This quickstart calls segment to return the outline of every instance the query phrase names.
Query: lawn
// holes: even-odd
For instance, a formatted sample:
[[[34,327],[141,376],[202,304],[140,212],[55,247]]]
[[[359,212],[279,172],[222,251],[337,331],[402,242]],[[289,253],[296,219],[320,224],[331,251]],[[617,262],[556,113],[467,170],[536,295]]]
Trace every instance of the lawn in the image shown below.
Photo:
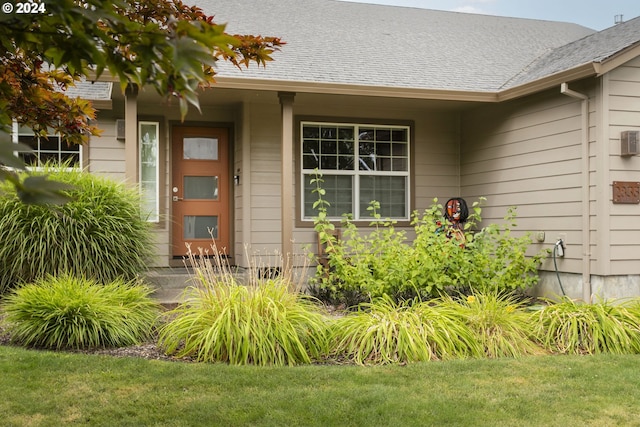
[[[640,356],[626,355],[564,356],[463,360],[369,367],[330,365],[305,365],[297,367],[266,367],[174,362],[59,352],[38,351],[3,345],[0,349],[0,425],[27,426],[89,425],[94,426],[366,426],[608,426],[640,425]]]

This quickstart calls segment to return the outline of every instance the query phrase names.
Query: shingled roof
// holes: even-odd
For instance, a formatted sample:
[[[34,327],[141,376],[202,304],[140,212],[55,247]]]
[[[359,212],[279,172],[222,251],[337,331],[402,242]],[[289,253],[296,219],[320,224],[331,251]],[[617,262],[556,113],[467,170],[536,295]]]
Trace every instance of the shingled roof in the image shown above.
[[[636,45],[640,44],[640,17],[633,19],[559,47],[541,56],[504,86],[505,88],[515,86],[542,78],[560,72],[581,66],[588,63],[600,63],[623,51]]]
[[[281,36],[287,43],[274,59],[265,69],[254,67],[239,72],[222,63],[219,75],[296,82],[327,83],[424,89],[494,92],[503,88],[518,75],[521,81],[537,77],[536,73],[522,73],[540,58],[544,58],[556,49],[594,34],[592,30],[577,24],[473,14],[327,0],[203,0],[197,3],[206,13],[215,15],[217,23],[228,22],[227,32]]]
[[[233,87],[250,87],[252,82],[261,82],[261,87],[272,85],[280,90],[293,90],[306,84],[322,92],[329,85],[340,93],[347,88],[357,88],[357,93],[372,93],[371,89],[402,91],[402,96],[439,97],[432,95],[438,91],[447,92],[438,99],[451,99],[452,93],[461,93],[461,98],[484,99],[509,90],[517,95],[542,88],[537,86],[542,79],[589,64],[603,63],[612,57],[640,44],[640,17],[598,32],[576,24],[570,23],[452,12],[331,0],[198,0],[198,6],[220,23],[228,23],[227,32],[234,34],[256,34],[281,37],[287,43],[266,68],[253,66],[240,70],[223,61],[219,62],[219,82],[222,87],[225,78],[234,79]],[[99,83],[79,83],[69,94],[95,100],[108,99],[112,87]],[[595,76],[595,68],[587,72]]]
[[[84,80],[77,82],[75,86],[68,87],[64,94],[72,98],[80,98],[95,101],[107,101],[111,99],[113,83],[111,82],[91,82]]]

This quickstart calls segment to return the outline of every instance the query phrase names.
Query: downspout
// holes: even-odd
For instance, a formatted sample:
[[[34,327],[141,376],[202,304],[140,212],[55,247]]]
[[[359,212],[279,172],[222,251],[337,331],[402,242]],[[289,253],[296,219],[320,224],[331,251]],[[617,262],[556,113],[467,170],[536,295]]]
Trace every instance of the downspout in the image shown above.
[[[582,285],[583,300],[589,304],[591,301],[591,287],[590,278],[591,274],[590,267],[591,260],[590,253],[590,193],[589,146],[589,96],[569,89],[567,83],[562,83],[560,91],[563,94],[573,98],[581,100],[582,111],[581,114],[581,148],[581,159],[582,189],[581,193],[582,197]]]

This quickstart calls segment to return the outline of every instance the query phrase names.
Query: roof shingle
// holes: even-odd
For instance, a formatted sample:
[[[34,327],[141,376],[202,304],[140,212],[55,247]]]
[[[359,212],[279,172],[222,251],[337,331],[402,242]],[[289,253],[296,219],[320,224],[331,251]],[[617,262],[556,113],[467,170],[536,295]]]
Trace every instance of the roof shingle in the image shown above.
[[[324,0],[202,0],[197,3],[206,13],[215,15],[217,23],[228,22],[227,32],[281,36],[287,43],[266,68],[251,67],[242,71],[236,70],[226,64],[220,64],[220,75],[290,81],[331,83],[391,87],[491,92],[498,90],[538,58],[552,50],[590,35],[595,31],[576,24],[411,8]]]

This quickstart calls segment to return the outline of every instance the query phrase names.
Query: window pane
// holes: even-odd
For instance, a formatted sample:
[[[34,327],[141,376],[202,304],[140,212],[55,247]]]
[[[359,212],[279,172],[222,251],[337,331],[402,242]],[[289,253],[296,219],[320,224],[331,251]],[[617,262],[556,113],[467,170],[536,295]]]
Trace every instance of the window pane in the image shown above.
[[[337,141],[329,141],[323,140],[321,146],[321,153],[322,155],[329,154],[337,154],[337,148],[338,146]]]
[[[376,140],[379,141],[390,141],[391,139],[391,131],[388,129],[377,129],[376,132]]]
[[[339,156],[338,159],[338,169],[341,170],[353,170],[353,156]]]
[[[184,216],[184,239],[210,239],[211,237],[216,238],[218,237],[218,216]]]
[[[158,144],[159,124],[156,122],[139,122],[139,157],[140,188],[142,200],[142,212],[148,221],[157,222],[159,219],[159,194],[158,171],[159,166],[158,157],[159,149]]]
[[[393,143],[392,148],[392,152],[393,156],[407,156],[408,154],[408,148],[407,144],[403,143]]]
[[[354,126],[335,126],[325,125],[321,126],[304,124],[302,131],[303,136],[302,149],[302,161],[303,169],[314,169],[316,168],[330,170],[353,170],[354,166]]]
[[[303,153],[308,154],[313,154],[317,155],[320,154],[320,148],[319,141],[314,139],[305,139],[303,143]]]
[[[183,138],[183,158],[191,160],[218,160],[218,138],[195,137]]]
[[[314,169],[319,167],[319,157],[316,155],[306,155],[306,153],[303,157],[303,169]]]
[[[359,204],[361,217],[366,217],[370,202],[375,200],[381,203],[379,214],[383,217],[398,218],[406,218],[408,215],[406,197],[407,192],[406,177],[366,175],[360,177],[360,197]]]
[[[392,140],[395,141],[408,142],[408,137],[407,130],[405,129],[394,129],[392,132]]]
[[[344,140],[353,140],[354,138],[354,128],[352,127],[340,127],[338,131],[338,138]]]
[[[324,154],[321,158],[321,169],[326,170],[336,170],[337,168],[337,157],[333,156],[324,156]]]
[[[31,153],[27,153],[21,152],[20,154],[19,152],[19,156],[22,160],[27,166],[37,167],[38,165],[38,158],[35,154]]]
[[[71,167],[79,167],[80,165],[80,154],[77,152],[62,152],[60,155],[60,159],[62,163],[69,165]]]
[[[218,200],[218,176],[184,176],[184,199],[199,199]]]
[[[58,164],[60,160],[60,157],[58,152],[40,152],[39,151],[38,156],[40,160],[40,164],[43,165],[47,163],[52,164]]]
[[[395,171],[407,171],[408,169],[408,159],[404,158],[394,158],[393,161],[392,166],[392,170]]]
[[[57,151],[60,149],[59,140],[59,138],[54,136],[49,136],[46,138],[42,137],[41,139],[40,137],[40,150]]]
[[[141,182],[140,185],[142,194],[141,201],[141,210],[142,218],[148,221],[157,221],[157,209],[156,200],[154,196],[158,190],[156,182]]]
[[[329,127],[325,126],[322,126],[321,131],[321,138],[324,139],[337,139],[337,128],[333,126]]]
[[[366,128],[360,128],[360,132],[358,136],[360,140],[375,140],[375,131],[374,129]]]
[[[320,136],[320,127],[318,126],[308,125],[304,125],[303,128],[303,138],[319,138]]]
[[[38,150],[38,141],[37,137],[33,136],[24,136],[20,135],[18,139],[20,143],[22,143],[29,146],[30,147],[34,150]]]
[[[336,175],[325,175],[322,177],[324,181],[320,186],[327,192],[322,198],[331,204],[327,209],[327,215],[331,217],[340,217],[346,213],[353,213],[353,180],[352,176]],[[305,175],[304,204],[304,216],[308,218],[317,216],[317,210],[313,208],[314,202],[318,200],[318,195],[312,191],[316,188],[316,184],[311,184],[310,181],[313,177],[312,175]]]

